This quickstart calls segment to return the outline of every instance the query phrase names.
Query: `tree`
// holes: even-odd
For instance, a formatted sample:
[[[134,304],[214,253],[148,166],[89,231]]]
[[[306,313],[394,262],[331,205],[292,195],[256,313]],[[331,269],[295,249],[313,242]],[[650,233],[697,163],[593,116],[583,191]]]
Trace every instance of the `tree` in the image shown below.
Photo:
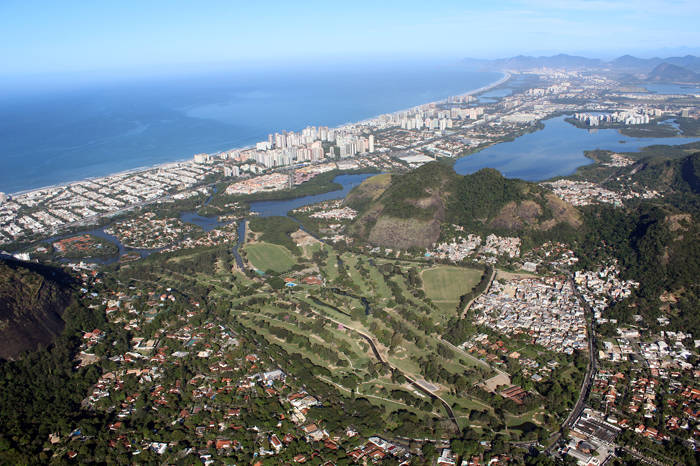
[[[429,442],[428,442],[423,445],[422,449],[422,453],[426,460],[431,461],[432,461],[437,458],[438,454],[437,455],[437,450],[434,444]]]

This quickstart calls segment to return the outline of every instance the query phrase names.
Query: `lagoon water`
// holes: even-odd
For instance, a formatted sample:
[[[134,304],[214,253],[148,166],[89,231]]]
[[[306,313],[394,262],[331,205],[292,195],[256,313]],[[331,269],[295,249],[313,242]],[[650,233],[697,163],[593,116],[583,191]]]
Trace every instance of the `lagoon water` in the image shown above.
[[[52,92],[18,94],[0,88],[0,192],[12,193],[106,175],[125,170],[188,159],[197,153],[209,153],[243,147],[267,139],[269,133],[301,130],[309,125],[334,127],[409,108],[481,88],[500,79],[504,74],[492,72],[483,73],[456,67],[439,67],[434,64],[360,64],[331,69],[317,67],[249,72],[237,71],[207,75],[113,83]]]
[[[651,92],[659,94],[676,94],[681,95],[696,94],[700,94],[700,87],[693,85],[689,85],[663,84],[651,84],[642,86]]]
[[[544,121],[545,128],[536,132],[527,134],[511,142],[499,144],[458,160],[454,166],[456,172],[463,175],[472,173],[486,167],[495,168],[508,178],[519,178],[530,181],[541,181],[557,176],[564,176],[574,173],[578,167],[592,163],[592,160],[585,158],[583,154],[585,150],[603,149],[621,152],[631,152],[643,147],[657,144],[676,145],[699,141],[700,138],[633,138],[622,135],[615,129],[600,129],[592,132],[578,128],[564,121],[565,116]]]
[[[257,201],[249,202],[251,208],[251,212],[256,212],[263,216],[286,216],[289,211],[303,206],[317,203],[328,200],[337,199],[343,199],[353,187],[357,186],[369,177],[374,176],[373,174],[359,174],[355,175],[340,175],[335,177],[334,182],[342,185],[343,189],[313,196],[308,196],[301,198],[285,200]]]

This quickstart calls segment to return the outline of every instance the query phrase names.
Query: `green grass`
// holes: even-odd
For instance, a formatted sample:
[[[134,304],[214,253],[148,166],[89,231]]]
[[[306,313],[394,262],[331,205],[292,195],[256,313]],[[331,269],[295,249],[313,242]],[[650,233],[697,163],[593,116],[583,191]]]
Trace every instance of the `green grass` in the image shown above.
[[[364,367],[369,356],[360,349],[356,341],[344,332],[334,329],[332,326],[328,328],[333,335],[335,341],[345,340],[351,345],[351,352],[345,354],[353,360],[352,364],[355,368],[354,371],[351,367],[333,369],[328,362],[306,349],[279,339],[271,335],[268,330],[255,326],[256,331],[263,335],[267,340],[280,346],[290,353],[297,353],[308,358],[318,364],[333,370],[332,372],[345,373],[358,371],[360,367]],[[309,334],[303,331],[295,325],[283,321],[283,320],[263,314],[263,312],[278,312],[274,307],[267,307],[260,310],[260,312],[243,316],[238,313],[240,322],[247,326],[253,327],[255,318],[266,320],[276,327],[285,328],[292,333],[309,337],[313,343],[328,347],[334,346],[318,337]],[[309,319],[298,315],[296,317],[301,321],[309,321]],[[343,353],[339,349],[338,353]]]
[[[337,261],[335,255],[335,251],[328,245],[324,245],[329,254],[329,256],[326,262],[326,266],[323,270],[325,273],[328,280],[332,280],[339,276],[339,273],[337,269]]]
[[[358,258],[366,259],[366,257],[347,253],[341,256],[347,272],[352,282],[359,288],[353,292],[363,296],[372,296],[372,290],[367,282],[359,273],[355,268],[358,263]],[[365,262],[364,267],[368,269],[372,267]]]
[[[429,298],[443,311],[450,314],[455,312],[461,296],[471,290],[478,283],[481,278],[481,272],[477,270],[448,266],[444,266],[425,270],[422,274],[423,286],[427,298]]]
[[[312,256],[315,251],[320,251],[322,247],[322,243],[313,243],[315,244],[308,245],[303,247],[305,255],[309,260]]]
[[[569,383],[572,383],[574,374],[579,372],[574,365],[570,367],[566,368],[565,370],[561,372],[560,380],[565,381]]]
[[[449,301],[435,302],[434,300],[434,304],[439,308],[440,312],[450,315],[455,315],[457,306],[459,301]]]
[[[295,263],[291,253],[287,248],[273,244],[263,243],[245,244],[244,249],[247,255],[247,258],[254,267],[262,271],[273,270],[276,272],[282,272],[291,268]]]
[[[388,300],[392,295],[391,291],[386,284],[382,275],[377,269],[378,268],[369,266],[370,274],[370,280],[375,284],[376,288],[376,292],[374,297],[382,301]]]

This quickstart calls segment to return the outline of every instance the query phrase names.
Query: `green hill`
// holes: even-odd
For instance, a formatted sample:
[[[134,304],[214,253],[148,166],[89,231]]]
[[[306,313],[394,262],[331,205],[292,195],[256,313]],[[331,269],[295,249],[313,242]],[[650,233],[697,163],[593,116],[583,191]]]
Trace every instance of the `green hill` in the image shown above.
[[[654,156],[648,157],[631,166],[621,169],[611,177],[609,181],[605,183],[604,187],[615,190],[620,183],[619,179],[625,179],[626,183],[644,187],[648,191],[655,190],[664,196],[655,202],[670,206],[696,215],[700,214],[700,152],[696,152],[690,155],[680,158],[674,158]]]
[[[591,206],[583,209],[586,226],[585,233],[578,243],[577,257],[581,260],[578,266],[584,268],[594,266],[610,256],[616,258],[624,277],[640,282],[640,288],[634,293],[638,298],[622,301],[606,312],[606,317],[619,319],[623,323],[633,323],[632,315],[641,314],[654,331],[662,330],[655,325],[659,316],[671,317],[671,324],[664,330],[675,331],[681,330],[695,334],[700,332],[700,315],[697,311],[698,295],[696,290],[700,273],[700,229],[694,216],[675,209],[646,203],[633,208],[621,209],[610,206]],[[665,303],[659,299],[664,296],[676,296]]]
[[[46,347],[63,331],[65,324],[62,318],[63,312],[70,303],[70,291],[66,284],[69,277],[61,270],[35,264],[10,260],[0,260],[0,359],[14,359],[23,351],[36,350],[39,345]]]
[[[648,79],[653,82],[660,82],[658,83],[670,82],[695,83],[700,82],[700,75],[684,67],[667,63],[663,63],[659,65],[649,74]]]
[[[462,176],[455,184],[447,206],[448,210],[447,220],[474,231],[499,231],[506,234],[508,230],[527,230],[546,231],[559,224],[566,224],[576,228],[581,225],[580,216],[577,210],[546,189],[536,184],[517,179],[509,179],[502,176],[497,170],[487,168],[470,175]]]
[[[496,169],[484,169],[471,175],[459,176],[450,166],[437,162],[432,162],[406,174],[392,176],[390,183],[379,187],[371,178],[348,194],[346,201],[350,206],[359,210],[360,214],[349,226],[347,233],[375,245],[405,249],[412,246],[427,247],[438,241],[442,233],[442,223],[456,224],[467,228],[470,232],[510,234],[525,231],[546,231],[560,224],[576,227],[582,225],[578,211],[547,190],[533,183],[503,177]]]

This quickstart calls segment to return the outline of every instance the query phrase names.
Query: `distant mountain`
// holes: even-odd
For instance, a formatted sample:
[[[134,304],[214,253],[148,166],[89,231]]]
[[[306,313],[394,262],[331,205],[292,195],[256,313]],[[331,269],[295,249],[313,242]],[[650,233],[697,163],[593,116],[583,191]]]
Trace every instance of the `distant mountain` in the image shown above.
[[[657,66],[663,62],[663,60],[659,58],[643,59],[639,58],[629,55],[624,55],[613,60],[608,64],[613,68],[641,69],[645,68],[649,68]]]
[[[65,324],[62,318],[63,313],[70,303],[71,292],[67,284],[69,278],[62,270],[36,264],[10,260],[0,260],[0,359],[14,359],[24,351],[37,349],[40,344],[45,347],[51,344],[54,338],[64,330]]]
[[[700,57],[689,55],[682,57],[671,57],[664,60],[664,62],[684,67],[690,69],[694,71],[700,71]]]
[[[492,60],[464,58],[459,64],[472,67],[480,67],[484,69],[509,70],[521,70],[546,67],[551,68],[578,69],[603,69],[632,70],[649,71],[663,63],[667,63],[700,72],[700,58],[692,55],[681,57],[671,57],[663,59],[658,57],[647,59],[638,58],[630,55],[625,55],[608,62],[602,60],[562,54],[552,56],[543,56],[539,57],[523,56]]]
[[[696,83],[700,82],[700,75],[686,68],[676,65],[667,63],[663,63],[659,65],[649,74],[648,79],[654,82],[683,83]]]
[[[477,64],[487,69],[500,69],[519,70],[546,67],[551,68],[600,68],[606,64],[601,60],[560,54],[549,57],[543,57],[519,56],[510,58],[493,60],[492,61],[468,59],[462,60],[461,64],[473,66]]]
[[[465,227],[471,232],[488,234],[492,232],[507,234],[528,231],[547,231],[561,224],[576,227],[581,225],[578,211],[549,191],[534,183],[503,177],[496,169],[483,169],[473,174],[463,176],[456,174],[452,168],[439,162],[432,162],[404,175],[394,175],[388,183],[385,177],[378,182],[371,178],[352,190],[346,198],[346,203],[361,212],[347,229],[348,233],[373,245],[405,249],[412,246],[429,247],[441,238],[443,224],[455,224]]]

